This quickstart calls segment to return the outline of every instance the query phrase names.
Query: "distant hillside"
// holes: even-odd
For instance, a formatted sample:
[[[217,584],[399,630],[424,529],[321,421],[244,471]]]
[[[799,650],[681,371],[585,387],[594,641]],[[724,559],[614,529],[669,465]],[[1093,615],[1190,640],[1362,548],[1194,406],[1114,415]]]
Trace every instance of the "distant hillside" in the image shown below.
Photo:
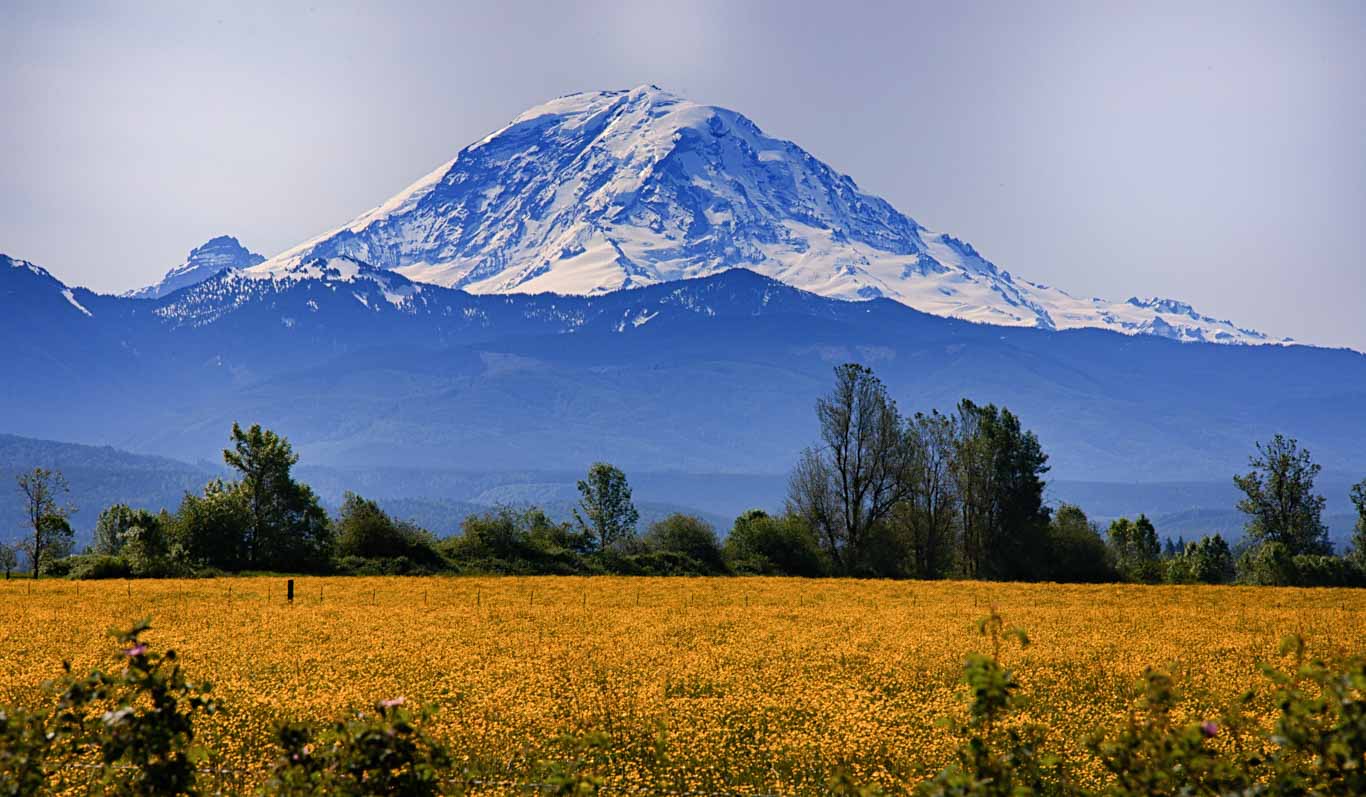
[[[60,469],[71,488],[69,499],[78,510],[70,519],[81,542],[88,540],[100,512],[109,505],[120,502],[154,511],[164,508],[175,510],[186,491],[198,491],[214,475],[199,467],[163,457],[135,454],[106,446],[101,447],[33,439],[0,433],[0,540],[13,541],[23,533],[24,516],[15,479],[21,473],[39,467]]]

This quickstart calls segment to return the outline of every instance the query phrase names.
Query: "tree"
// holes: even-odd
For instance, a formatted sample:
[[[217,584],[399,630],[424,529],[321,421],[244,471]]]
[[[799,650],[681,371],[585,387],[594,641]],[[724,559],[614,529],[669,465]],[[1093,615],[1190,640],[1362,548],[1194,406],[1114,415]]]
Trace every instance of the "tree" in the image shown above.
[[[653,550],[680,554],[696,562],[702,570],[712,573],[721,573],[727,570],[715,529],[703,520],[691,515],[675,513],[651,525],[645,536],[645,543]]]
[[[775,517],[759,509],[752,509],[737,517],[724,546],[724,552],[729,565],[738,572],[768,575],[783,575],[813,577],[824,575],[827,570],[820,544],[808,523],[800,516],[791,514]]]
[[[10,578],[12,571],[16,568],[18,563],[16,551],[13,545],[4,543],[0,543],[0,568],[3,568],[6,581]]]
[[[347,491],[337,523],[337,551],[339,556],[354,556],[369,559],[392,559],[405,558],[416,565],[435,566],[440,564],[440,558],[435,548],[435,541],[429,533],[407,522],[394,520],[373,501],[366,499]]]
[[[299,459],[286,439],[256,424],[245,430],[234,422],[231,438],[234,447],[224,450],[224,462],[240,473],[239,489],[243,491],[250,517],[245,543],[245,559],[248,567],[287,570],[316,569],[326,564],[331,552],[332,534],[326,513],[309,487],[293,480],[290,469]]]
[[[959,511],[959,561],[964,576],[972,578],[1035,579],[1048,568],[1039,558],[1045,555],[1050,511],[1045,505],[1043,476],[1048,470],[1047,457],[1034,433],[1024,430],[1018,417],[1006,409],[990,405],[980,406],[965,398],[958,406],[958,440],[955,453],[953,473]]]
[[[909,486],[907,446],[900,416],[881,381],[866,366],[850,363],[835,368],[835,389],[816,403],[822,445],[804,450],[789,480],[789,504],[794,511],[804,517],[816,532],[837,570],[851,574],[867,569],[864,553],[872,532],[905,496]]]
[[[69,488],[61,472],[38,467],[31,472],[17,476],[18,487],[24,498],[25,520],[31,535],[22,545],[30,559],[32,574],[36,579],[46,556],[58,554],[69,547],[74,535],[67,519],[76,509],[72,505],[59,503],[59,497],[69,493]]]
[[[1050,579],[1060,582],[1098,583],[1116,580],[1116,572],[1110,561],[1109,553],[1096,525],[1092,523],[1080,507],[1070,504],[1062,504],[1053,516],[1049,528],[1048,563],[1047,575]]]
[[[252,520],[244,491],[237,485],[226,484],[219,478],[206,484],[202,497],[187,493],[171,523],[171,534],[193,564],[208,566],[230,571],[245,569],[248,565],[246,539]]]
[[[114,504],[101,513],[96,524],[91,548],[93,553],[104,555],[119,555],[132,537],[138,537],[147,542],[147,531],[160,524],[157,516],[146,510],[140,509],[135,510],[124,504]]]
[[[1366,479],[1351,488],[1350,496],[1358,514],[1352,539],[1352,545],[1348,555],[1359,570],[1366,574]]]
[[[956,419],[935,410],[928,415],[919,412],[906,423],[907,467],[905,473],[905,499],[891,512],[891,522],[900,528],[909,549],[909,570],[916,578],[931,579],[945,577],[951,564],[957,517],[957,503],[952,474],[958,427]]]
[[[1193,582],[1200,584],[1227,584],[1236,575],[1232,549],[1222,535],[1202,537],[1197,543],[1187,543],[1183,551],[1167,561],[1167,580],[1173,584],[1189,584]]]
[[[1126,580],[1140,582],[1154,582],[1160,579],[1161,573],[1160,562],[1162,550],[1154,527],[1146,515],[1140,514],[1136,521],[1131,521],[1127,518],[1120,518],[1112,522],[1107,533],[1110,548],[1114,553],[1117,568]],[[1169,539],[1168,544],[1174,557],[1180,552]]]
[[[577,488],[581,496],[579,505],[574,511],[574,516],[580,527],[592,540],[592,546],[597,551],[604,551],[615,543],[635,536],[639,514],[632,502],[632,493],[624,473],[619,469],[607,463],[599,462],[591,466],[586,479],[578,481]]]
[[[1291,556],[1303,554],[1331,554],[1331,546],[1322,516],[1326,499],[1314,493],[1314,482],[1322,467],[1312,462],[1309,450],[1300,448],[1296,440],[1276,434],[1270,442],[1257,444],[1257,453],[1249,458],[1250,471],[1244,475],[1234,477],[1234,483],[1246,496],[1237,503],[1237,509],[1248,516],[1246,530],[1249,538],[1259,543],[1278,542],[1284,545]]]

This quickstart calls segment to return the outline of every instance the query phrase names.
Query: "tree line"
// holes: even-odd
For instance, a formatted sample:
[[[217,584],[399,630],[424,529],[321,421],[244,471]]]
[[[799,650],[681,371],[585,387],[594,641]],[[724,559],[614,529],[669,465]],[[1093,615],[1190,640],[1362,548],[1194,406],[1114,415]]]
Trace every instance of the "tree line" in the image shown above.
[[[17,480],[26,516],[25,536],[18,545],[0,545],[0,565],[8,577],[24,553],[30,574],[82,578],[191,576],[247,572],[319,572],[362,574],[470,573],[696,575],[747,574],[900,578],[1327,585],[1366,585],[1366,479],[1351,490],[1359,516],[1351,550],[1335,556],[1322,517],[1326,500],[1314,490],[1320,468],[1295,440],[1279,435],[1256,448],[1247,473],[1233,477],[1243,496],[1237,507],[1247,518],[1245,538],[1235,547],[1219,535],[1163,541],[1147,516],[1116,519],[1104,531],[1075,504],[1049,508],[1044,497],[1048,458],[1038,438],[1008,408],[962,400],[950,413],[933,410],[904,417],[881,381],[864,365],[848,364],[835,368],[833,389],[815,402],[819,441],[802,452],[791,473],[785,510],[775,515],[756,508],[738,516],[723,541],[711,524],[691,515],[674,514],[641,530],[626,475],[610,463],[596,463],[577,485],[581,497],[570,521],[556,521],[536,507],[500,507],[465,518],[459,534],[443,539],[386,512],[374,501],[348,492],[335,518],[325,511],[315,493],[291,474],[298,457],[287,439],[261,426],[233,426],[223,460],[236,478],[212,480],[200,493],[187,493],[174,513],[113,505],[100,514],[90,547],[75,556],[66,483],[59,472],[38,468]]]

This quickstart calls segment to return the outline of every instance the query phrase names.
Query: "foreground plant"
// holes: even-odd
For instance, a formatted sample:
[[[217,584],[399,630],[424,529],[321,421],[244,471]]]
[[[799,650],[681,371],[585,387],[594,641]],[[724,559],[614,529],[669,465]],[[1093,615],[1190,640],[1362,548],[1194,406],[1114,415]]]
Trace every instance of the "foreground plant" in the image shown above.
[[[265,792],[271,795],[336,795],[343,797],[366,795],[434,795],[461,790],[449,752],[422,729],[421,723],[430,717],[430,708],[413,712],[406,709],[402,698],[378,702],[371,713],[361,713],[324,731],[292,722],[281,727],[276,735],[282,751]]]
[[[178,795],[195,793],[197,765],[207,758],[207,751],[195,743],[194,721],[197,716],[215,713],[216,704],[207,696],[211,685],[192,683],[185,678],[174,650],[154,654],[141,637],[151,627],[143,620],[125,632],[112,632],[119,640],[122,666],[115,672],[97,670],[84,677],[73,676],[69,662],[64,664],[64,676],[45,686],[55,700],[47,709],[33,712],[0,711],[0,794],[39,794],[60,790],[66,780],[85,782],[92,793],[111,795]]]

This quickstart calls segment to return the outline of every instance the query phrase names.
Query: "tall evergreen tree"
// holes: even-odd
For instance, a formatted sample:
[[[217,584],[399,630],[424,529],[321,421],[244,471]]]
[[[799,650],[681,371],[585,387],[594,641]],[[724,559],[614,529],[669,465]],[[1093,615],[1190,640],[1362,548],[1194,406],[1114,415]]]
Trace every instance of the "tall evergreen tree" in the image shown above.
[[[234,422],[231,439],[234,447],[224,450],[224,462],[239,472],[241,479],[237,486],[243,493],[250,517],[245,543],[246,567],[288,570],[307,570],[325,566],[332,549],[332,533],[327,516],[310,487],[292,480],[291,468],[299,459],[286,439],[256,424],[245,430]]]
[[[1322,468],[1312,461],[1309,450],[1300,448],[1296,440],[1276,434],[1270,442],[1257,444],[1257,453],[1249,458],[1250,472],[1234,478],[1234,484],[1245,494],[1236,507],[1249,518],[1245,527],[1249,537],[1258,543],[1277,542],[1283,544],[1292,556],[1304,554],[1331,554],[1331,546],[1322,516],[1326,500],[1323,496],[1315,494],[1315,480]]]
[[[959,440],[955,457],[954,474],[960,517],[959,561],[964,575],[974,578],[1031,579],[1046,571],[1041,558],[1046,555],[1049,512],[1043,501],[1044,486],[1043,476],[1048,470],[1047,457],[1034,433],[1024,430],[1018,417],[1006,409],[991,405],[979,406],[965,398],[958,406]]]
[[[577,488],[581,497],[579,505],[574,511],[574,516],[583,532],[589,536],[594,550],[603,551],[619,541],[634,537],[639,514],[632,501],[631,489],[623,472],[619,469],[607,463],[599,462],[591,466],[586,479],[578,481]]]

